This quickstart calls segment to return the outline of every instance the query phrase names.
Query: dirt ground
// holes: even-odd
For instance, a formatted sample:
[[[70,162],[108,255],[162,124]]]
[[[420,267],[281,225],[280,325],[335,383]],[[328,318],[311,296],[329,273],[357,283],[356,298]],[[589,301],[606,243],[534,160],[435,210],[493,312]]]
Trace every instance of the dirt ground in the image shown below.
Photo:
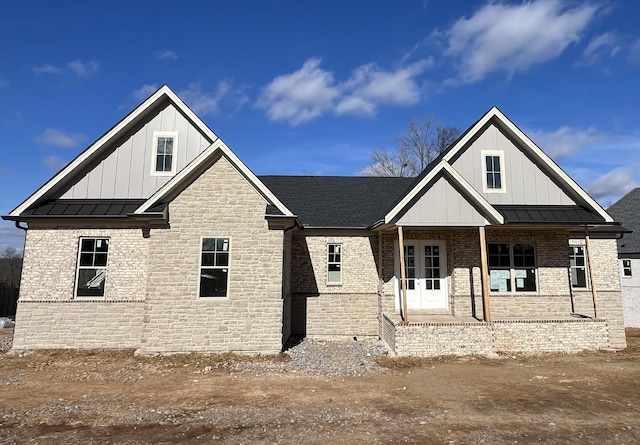
[[[226,355],[192,355],[157,357],[135,357],[131,351],[113,352],[42,351],[22,356],[0,353],[0,443],[130,444],[145,443],[297,444],[406,443],[435,444],[640,444],[640,329],[626,331],[630,347],[624,351],[593,352],[574,355],[510,356],[493,359],[476,357],[428,359],[380,359],[387,372],[359,377],[327,377],[280,371],[262,375],[234,370],[233,363],[244,360],[269,361],[287,360],[286,356],[249,358]]]

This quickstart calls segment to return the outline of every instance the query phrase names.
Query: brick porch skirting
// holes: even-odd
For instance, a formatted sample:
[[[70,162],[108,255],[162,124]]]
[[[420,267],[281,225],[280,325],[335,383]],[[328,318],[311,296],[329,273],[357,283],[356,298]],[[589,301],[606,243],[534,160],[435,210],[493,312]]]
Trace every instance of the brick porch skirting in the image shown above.
[[[382,338],[393,355],[402,356],[476,355],[485,355],[503,352],[577,352],[583,350],[606,349],[610,347],[609,340],[608,324],[606,320],[581,319],[535,320],[505,320],[484,322],[409,323],[405,325],[395,322],[387,315],[383,314]]]

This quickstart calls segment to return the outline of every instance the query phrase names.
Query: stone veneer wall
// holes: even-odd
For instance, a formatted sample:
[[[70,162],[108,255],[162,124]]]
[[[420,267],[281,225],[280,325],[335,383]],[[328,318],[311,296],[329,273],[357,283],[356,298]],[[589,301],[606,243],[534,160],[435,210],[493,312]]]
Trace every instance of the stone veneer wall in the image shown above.
[[[608,323],[603,320],[541,320],[484,322],[472,323],[410,323],[406,325],[397,325],[385,315],[383,339],[394,355],[403,356],[474,355],[484,355],[500,352],[575,352],[583,350],[593,350],[614,347],[610,342]]]
[[[90,300],[54,301],[46,302],[25,300],[19,303],[13,342],[13,350],[42,349],[46,348],[61,349],[71,348],[77,349],[114,348],[112,349],[139,348],[141,339],[144,303],[140,301],[120,301]]]
[[[378,278],[376,264],[378,244],[377,233],[354,231],[337,235],[335,231],[312,230],[307,229],[302,231],[294,231],[292,239],[292,265],[291,278],[292,300],[292,334],[314,337],[334,336],[377,336],[379,332],[378,325],[378,297],[377,292]],[[342,243],[342,284],[327,284],[327,246],[331,243]]]
[[[270,230],[264,216],[267,203],[225,157],[221,157],[169,204],[170,229],[152,229],[149,246],[149,274],[141,353],[201,351],[206,352],[229,351],[262,352],[278,352],[282,349],[283,318],[283,234],[282,230]],[[230,238],[229,285],[227,298],[199,298],[199,265],[202,237],[225,237]]]
[[[26,237],[24,257],[24,263],[13,344],[13,349],[62,348],[134,348],[140,346],[143,302],[145,298],[148,266],[147,262],[148,240],[144,238],[141,230],[129,227],[118,228],[97,226],[84,229],[70,228],[61,223],[56,225],[31,223]],[[110,238],[104,298],[74,298],[79,239],[84,236]]]

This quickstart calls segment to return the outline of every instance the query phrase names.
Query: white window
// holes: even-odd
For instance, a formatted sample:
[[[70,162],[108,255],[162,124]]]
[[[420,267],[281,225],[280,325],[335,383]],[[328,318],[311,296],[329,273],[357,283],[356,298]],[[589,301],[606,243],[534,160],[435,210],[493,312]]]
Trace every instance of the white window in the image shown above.
[[[342,244],[327,244],[327,266],[328,264],[327,280],[328,284],[341,284],[342,256]]]
[[[230,238],[203,238],[201,248],[200,282],[199,289],[199,297],[227,297],[228,293],[228,287],[230,244]]]
[[[170,176],[175,174],[176,168],[176,154],[178,134],[177,132],[158,132],[154,132],[154,142],[153,157],[151,163],[152,167],[151,174],[154,175]]]
[[[491,150],[481,150],[482,157],[483,181],[483,191],[486,193],[504,193],[506,190],[505,184],[504,163],[504,155],[503,151]]]
[[[632,277],[632,269],[631,260],[629,259],[624,259],[622,260],[623,270],[623,276],[626,277]]]
[[[536,283],[536,267],[535,248],[533,244],[527,243],[490,243],[488,246],[488,262],[490,277],[490,290],[496,292],[511,292],[513,288],[517,292],[535,292],[537,288]]]
[[[79,249],[76,288],[76,297],[103,297],[105,288],[106,274],[108,256],[109,238],[81,238],[79,244]]]
[[[570,270],[571,284],[572,288],[587,289],[587,266],[584,246],[569,246]]]

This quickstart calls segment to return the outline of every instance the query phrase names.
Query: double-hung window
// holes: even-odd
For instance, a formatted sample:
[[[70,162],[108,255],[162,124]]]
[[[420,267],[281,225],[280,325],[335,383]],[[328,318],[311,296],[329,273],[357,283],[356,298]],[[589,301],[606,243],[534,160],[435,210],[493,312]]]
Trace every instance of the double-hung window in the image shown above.
[[[337,244],[333,243],[327,245],[327,284],[341,284],[342,280],[342,244]]]
[[[623,270],[623,276],[626,277],[632,277],[632,269],[631,260],[629,259],[624,259],[622,260]]]
[[[200,282],[199,293],[199,297],[227,297],[228,293],[228,287],[230,242],[230,238],[203,238],[201,248]]]
[[[81,238],[79,245],[78,267],[77,271],[76,294],[77,297],[104,297],[109,244],[109,238]]]
[[[529,292],[535,292],[537,288],[536,283],[536,267],[535,248],[533,244],[527,243],[490,243],[488,246],[488,258],[490,278],[490,290],[496,292]]]
[[[486,193],[505,192],[504,159],[504,154],[502,151],[494,150],[482,150],[483,170],[484,175],[483,190]]]
[[[585,251],[585,246],[570,246],[569,250],[570,268],[571,286],[578,289],[587,289],[587,267]]]
[[[154,132],[154,145],[151,175],[171,175],[175,174],[176,168],[176,153],[178,132]]]

